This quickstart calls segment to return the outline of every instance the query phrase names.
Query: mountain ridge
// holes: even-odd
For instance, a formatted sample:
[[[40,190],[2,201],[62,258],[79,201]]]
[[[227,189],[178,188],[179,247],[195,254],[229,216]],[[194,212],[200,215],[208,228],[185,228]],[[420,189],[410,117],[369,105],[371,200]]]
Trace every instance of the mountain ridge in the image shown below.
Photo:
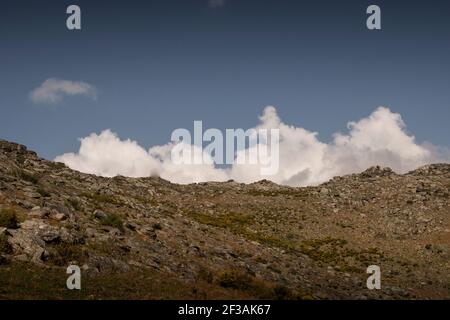
[[[359,173],[334,178],[318,186],[302,187],[281,186],[266,180],[245,184],[229,181],[178,185],[157,177],[131,178],[120,176],[108,178],[73,171],[62,164],[42,159],[22,145],[0,139],[0,281],[1,285],[0,298],[19,297],[40,297],[46,294],[39,290],[19,292],[10,280],[16,274],[41,274],[42,270],[50,270],[57,280],[42,278],[55,286],[62,297],[74,295],[65,289],[64,268],[71,264],[80,265],[84,274],[94,285],[86,292],[77,293],[77,298],[196,298],[373,299],[450,298],[450,212],[449,208],[450,164],[427,165],[404,174],[397,174],[390,169],[376,166]],[[367,278],[366,269],[370,265],[381,265],[383,290],[368,290],[365,284]],[[156,282],[171,279],[163,288],[152,288],[129,281],[133,277],[145,279],[150,273]],[[124,296],[120,288],[131,286],[138,296]],[[118,288],[105,291],[110,279],[116,279]],[[2,221],[15,220],[17,225],[2,226]],[[180,288],[180,294],[175,293],[173,287]]]

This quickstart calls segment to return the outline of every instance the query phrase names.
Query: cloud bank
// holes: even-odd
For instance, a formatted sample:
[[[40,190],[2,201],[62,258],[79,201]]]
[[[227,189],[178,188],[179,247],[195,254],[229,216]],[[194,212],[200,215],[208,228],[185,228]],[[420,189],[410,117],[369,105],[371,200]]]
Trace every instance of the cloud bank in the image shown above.
[[[49,78],[43,82],[40,86],[32,90],[30,94],[30,98],[32,102],[36,103],[45,104],[49,104],[54,105],[62,102],[66,96],[73,96],[78,95],[96,99],[97,93],[95,87],[85,82],[79,81],[75,81],[65,80],[53,78]]]
[[[449,162],[450,158],[448,151],[443,152],[440,148],[430,144],[418,144],[413,136],[407,133],[405,125],[400,114],[392,112],[387,108],[380,107],[367,117],[347,124],[347,132],[334,134],[332,141],[327,143],[318,140],[317,133],[283,123],[278,116],[275,108],[269,106],[264,109],[259,125],[254,129],[279,129],[280,137],[279,149],[280,155],[280,167],[277,174],[270,176],[261,176],[259,165],[235,164],[228,168],[218,168],[211,164],[174,164],[171,160],[171,151],[175,144],[171,143],[161,146],[156,146],[147,150],[134,141],[121,139],[109,129],[98,134],[94,133],[80,140],[81,144],[79,151],[58,156],[55,161],[63,162],[72,169],[87,173],[110,177],[117,175],[134,177],[159,176],[172,182],[181,184],[206,181],[225,181],[229,179],[247,183],[265,179],[281,184],[295,186],[315,185],[326,181],[335,176],[363,171],[371,166],[378,165],[391,167],[396,172],[403,173],[425,164],[440,162]],[[183,145],[192,153],[202,153],[201,149],[192,145]],[[236,153],[237,158],[254,150],[241,150]]]

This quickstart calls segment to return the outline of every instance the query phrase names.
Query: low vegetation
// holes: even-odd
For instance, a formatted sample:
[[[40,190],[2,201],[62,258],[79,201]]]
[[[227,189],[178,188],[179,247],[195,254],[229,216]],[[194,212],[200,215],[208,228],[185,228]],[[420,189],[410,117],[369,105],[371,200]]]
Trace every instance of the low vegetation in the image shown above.
[[[74,210],[81,211],[82,207],[82,205],[81,201],[75,198],[70,198],[66,199],[66,204],[73,208]]]
[[[122,217],[118,214],[114,213],[107,213],[106,216],[99,220],[102,225],[109,226],[116,228],[122,231],[124,230],[123,225],[123,221]]]
[[[68,266],[73,260],[80,264],[82,263],[85,257],[82,250],[81,246],[73,244],[65,243],[62,242],[54,245],[49,246],[49,256],[47,260],[51,263],[58,266]]]
[[[242,271],[234,269],[223,271],[216,275],[214,282],[219,285],[225,288],[229,288],[238,290],[249,293],[253,297],[260,299],[292,300],[305,299],[311,299],[311,296],[302,292],[303,291],[296,292],[286,286],[276,285],[258,278]]]
[[[58,170],[66,168],[65,164],[60,162],[48,162],[47,164],[50,168],[50,169],[54,170]]]
[[[152,226],[153,229],[156,230],[162,230],[162,227],[160,223],[154,223]]]
[[[50,197],[51,195],[51,194],[47,189],[42,186],[39,186],[37,189],[37,191],[41,196],[45,198],[46,197]]]
[[[192,299],[249,299],[254,297],[245,292],[233,289],[229,289],[201,280],[193,282],[183,282],[173,276],[153,270],[141,269],[132,269],[126,272],[104,273],[82,273],[82,290],[68,290],[66,286],[67,275],[65,268],[56,267],[43,269],[29,263],[17,262],[12,262],[6,265],[0,265],[0,299],[35,299],[52,300],[71,299],[75,300],[84,299]]]
[[[0,235],[0,253],[7,254],[11,254],[12,252],[12,247],[8,241],[6,235]]]
[[[37,175],[29,173],[24,170],[20,169],[14,169],[9,172],[9,174],[17,178],[36,184],[39,182],[39,178]]]
[[[105,204],[122,205],[122,202],[116,197],[112,195],[103,194],[99,193],[87,193],[85,192],[80,195],[87,198],[96,204],[100,207]]]
[[[18,220],[16,212],[12,209],[6,208],[4,208],[0,210],[0,227],[4,227],[10,229],[17,229],[18,227]]]

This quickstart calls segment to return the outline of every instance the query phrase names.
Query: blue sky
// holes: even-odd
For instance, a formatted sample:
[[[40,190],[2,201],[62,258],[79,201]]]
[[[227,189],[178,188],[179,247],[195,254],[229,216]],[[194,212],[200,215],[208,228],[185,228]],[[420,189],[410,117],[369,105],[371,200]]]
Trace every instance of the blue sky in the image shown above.
[[[78,150],[78,138],[109,128],[124,138],[132,138],[147,147],[168,142],[172,131],[178,127],[191,128],[194,120],[202,120],[205,127],[223,128],[249,128],[258,123],[257,117],[266,105],[274,105],[284,122],[319,132],[320,140],[329,141],[333,133],[344,130],[347,122],[365,117],[381,105],[401,114],[409,130],[419,142],[429,141],[436,145],[450,146],[449,121],[450,115],[450,7],[448,1],[320,1],[226,0],[223,6],[211,7],[207,0],[121,1],[41,1],[5,0],[0,5],[0,138],[23,143],[49,160],[60,154]],[[97,99],[81,96],[66,97],[61,103],[54,105],[32,103],[29,93],[49,78],[56,78],[89,83],[97,89]],[[365,8],[375,2],[382,8],[382,31],[368,31],[365,26]],[[82,31],[67,31],[65,8],[74,2],[82,8]]]

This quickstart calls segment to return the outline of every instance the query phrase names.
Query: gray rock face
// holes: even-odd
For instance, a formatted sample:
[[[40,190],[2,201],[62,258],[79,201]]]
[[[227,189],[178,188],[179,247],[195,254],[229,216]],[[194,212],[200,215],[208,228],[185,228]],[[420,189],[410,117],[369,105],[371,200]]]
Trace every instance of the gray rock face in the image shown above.
[[[10,240],[9,240],[13,247],[16,252],[21,253],[20,258],[31,261],[40,264],[45,255],[45,240],[39,236],[40,224],[37,220],[28,220],[21,224],[21,228],[16,230],[11,230],[10,232],[12,236]]]
[[[379,166],[375,166],[368,169],[361,173],[361,176],[364,177],[378,177],[394,175],[395,173],[390,168],[386,167],[383,168]]]
[[[100,220],[106,218],[106,213],[101,210],[97,209],[93,212],[94,219],[95,218]]]
[[[58,242],[61,240],[60,231],[57,227],[55,227],[45,224],[40,224],[38,228],[37,236],[41,239],[46,243],[53,243]]]

